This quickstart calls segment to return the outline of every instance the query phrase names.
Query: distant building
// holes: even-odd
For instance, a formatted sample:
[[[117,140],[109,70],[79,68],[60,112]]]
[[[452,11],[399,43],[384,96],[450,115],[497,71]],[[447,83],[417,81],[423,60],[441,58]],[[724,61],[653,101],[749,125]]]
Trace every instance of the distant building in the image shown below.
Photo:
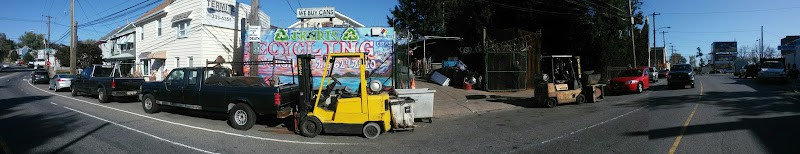
[[[782,57],[784,57],[785,61],[788,66],[795,66],[796,64],[800,64],[800,55],[798,55],[797,51],[800,50],[800,36],[786,36],[785,38],[781,39],[781,45],[777,47],[781,52]]]
[[[662,69],[667,69],[671,66],[668,65],[670,65],[667,60],[667,54],[664,47],[653,47],[655,48],[651,48],[653,59],[652,58],[652,63],[654,63],[657,68]]]
[[[738,53],[737,46],[737,42],[733,41],[734,42],[712,42],[712,52],[710,53],[712,57],[710,64],[713,70],[726,73],[729,72],[733,72],[734,68],[734,61],[736,60]]]

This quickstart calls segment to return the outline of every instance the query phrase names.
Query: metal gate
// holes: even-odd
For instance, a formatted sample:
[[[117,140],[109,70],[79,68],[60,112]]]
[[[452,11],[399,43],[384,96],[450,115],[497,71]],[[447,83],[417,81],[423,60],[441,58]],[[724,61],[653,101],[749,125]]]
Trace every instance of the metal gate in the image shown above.
[[[522,36],[514,39],[502,42],[496,42],[490,41],[487,43],[485,55],[485,85],[487,91],[514,91],[525,90],[532,76],[531,71],[533,70],[531,63],[532,54],[537,50],[534,46],[534,40],[539,35],[522,35]]]

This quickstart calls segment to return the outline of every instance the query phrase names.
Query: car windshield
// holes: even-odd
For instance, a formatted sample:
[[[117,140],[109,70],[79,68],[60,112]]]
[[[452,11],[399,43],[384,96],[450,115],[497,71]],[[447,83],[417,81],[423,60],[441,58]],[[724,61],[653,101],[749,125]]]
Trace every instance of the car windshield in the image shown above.
[[[785,67],[780,63],[778,62],[764,62],[766,63],[762,63],[762,68],[773,68],[780,69]]]
[[[691,71],[691,66],[687,65],[673,65],[671,70],[674,71]]]
[[[644,70],[636,69],[634,70],[625,70],[619,73],[619,77],[630,77],[641,76],[643,71]]]

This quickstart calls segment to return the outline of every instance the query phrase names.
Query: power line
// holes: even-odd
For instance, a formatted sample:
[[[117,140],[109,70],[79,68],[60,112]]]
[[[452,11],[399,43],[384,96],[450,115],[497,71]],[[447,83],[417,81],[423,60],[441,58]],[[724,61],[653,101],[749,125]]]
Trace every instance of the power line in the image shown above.
[[[142,5],[146,2],[150,1],[151,0],[146,0],[129,7],[121,10],[103,17],[90,21],[86,22],[79,26],[90,26],[102,23],[107,22],[115,18],[131,14],[138,11],[142,9],[150,6],[159,2],[160,1],[156,1],[148,4]]]
[[[291,4],[288,0],[285,0],[285,1],[288,5],[290,9],[290,12],[293,10],[295,10]],[[289,13],[292,14],[293,14],[293,13]]]
[[[686,15],[705,14],[715,14],[734,13],[744,13],[755,12],[772,11],[783,10],[796,9],[800,9],[800,6],[796,7],[789,7],[781,8],[765,9],[751,10],[747,10],[727,11],[722,11],[702,12],[681,12],[663,13],[664,14],[682,15]]]
[[[738,31],[668,31],[671,33],[731,33],[748,32],[756,32],[760,30],[740,30]]]
[[[11,17],[0,17],[0,20],[10,21],[27,22],[45,22],[42,20],[35,20],[19,18]]]
[[[484,3],[489,3],[497,5],[511,9],[514,9],[520,11],[538,13],[547,13],[551,14],[570,15],[585,15],[587,14],[579,13],[571,13],[557,12],[540,10],[528,8],[526,8],[510,5],[496,2],[483,0],[473,0],[476,1]]]

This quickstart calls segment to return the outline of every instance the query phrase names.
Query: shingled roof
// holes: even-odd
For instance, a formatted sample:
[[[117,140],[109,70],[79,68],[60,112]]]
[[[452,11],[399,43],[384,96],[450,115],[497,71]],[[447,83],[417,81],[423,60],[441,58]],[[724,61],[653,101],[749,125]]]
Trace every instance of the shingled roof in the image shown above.
[[[175,1],[173,0],[164,0],[161,4],[146,12],[141,16],[134,21],[138,21],[137,22],[150,15],[157,12],[162,10],[164,9],[173,2]]]

